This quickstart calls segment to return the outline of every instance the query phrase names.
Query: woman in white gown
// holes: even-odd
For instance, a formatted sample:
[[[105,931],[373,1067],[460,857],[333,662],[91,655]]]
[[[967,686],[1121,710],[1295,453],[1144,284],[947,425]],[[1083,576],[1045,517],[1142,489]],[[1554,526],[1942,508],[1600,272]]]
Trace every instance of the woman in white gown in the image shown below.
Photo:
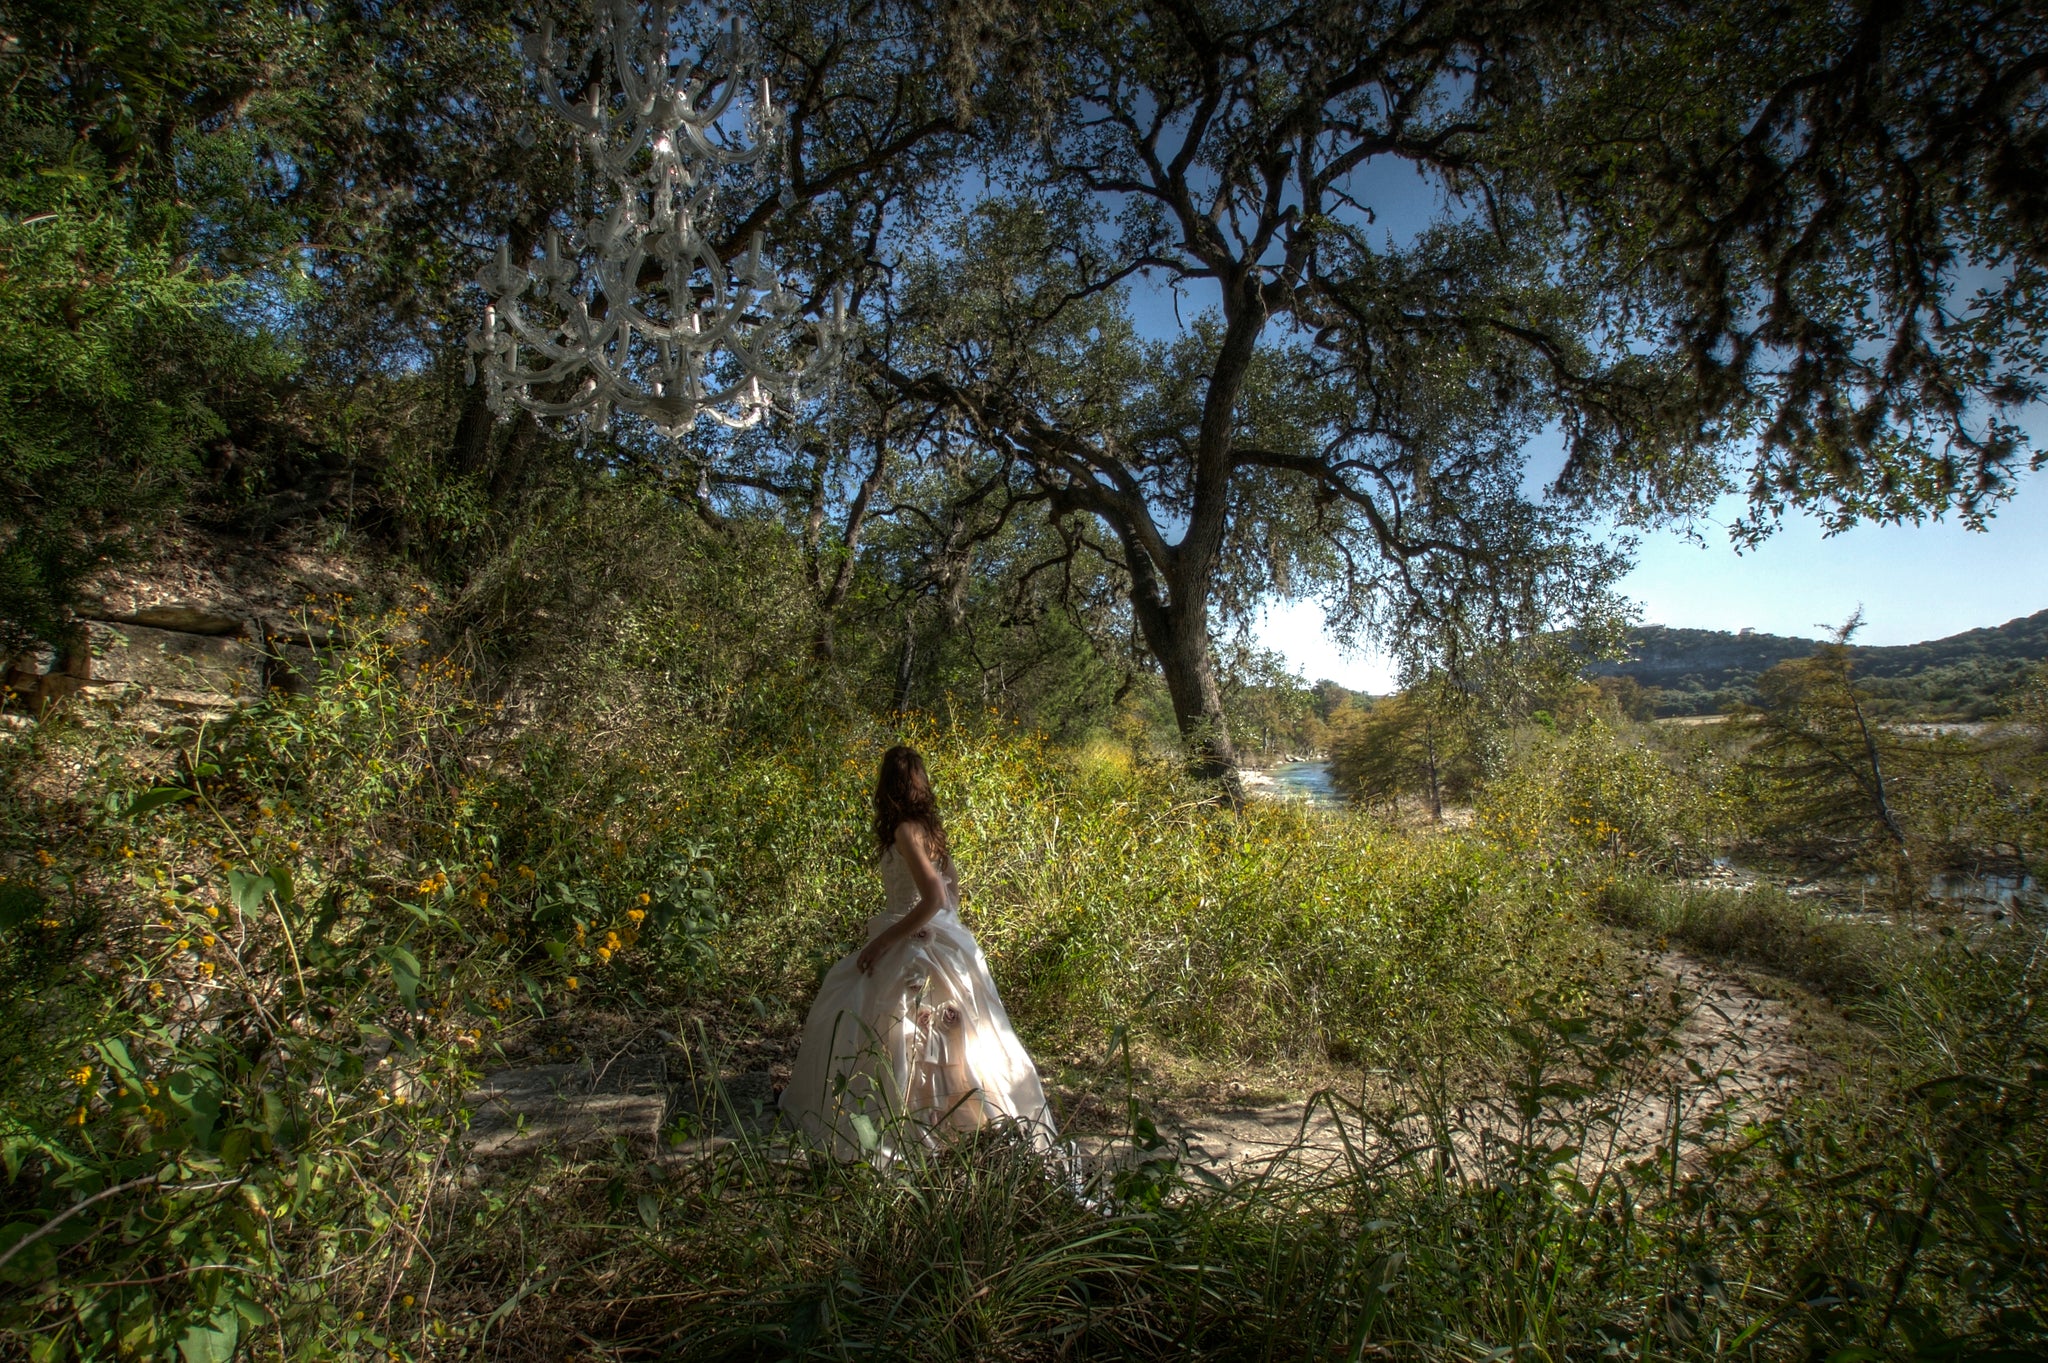
[[[887,907],[868,922],[865,947],[840,959],[829,971],[811,1008],[793,1073],[780,1098],[781,1109],[801,1132],[841,1157],[891,1158],[915,1146],[933,1148],[950,1135],[1005,1123],[1043,1151],[1056,1139],[1053,1122],[1038,1072],[1007,1017],[980,947],[958,917],[959,883],[922,759],[913,749],[897,745],[884,755],[875,791],[873,828]]]

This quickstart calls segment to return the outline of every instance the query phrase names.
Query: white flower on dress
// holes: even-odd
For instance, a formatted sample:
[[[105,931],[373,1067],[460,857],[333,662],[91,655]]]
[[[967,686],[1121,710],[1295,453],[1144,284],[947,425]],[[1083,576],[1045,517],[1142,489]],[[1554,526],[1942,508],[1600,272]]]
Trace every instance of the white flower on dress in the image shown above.
[[[939,1025],[949,1030],[958,1030],[964,1023],[964,1012],[957,1002],[948,1001],[937,1009],[936,1017]]]

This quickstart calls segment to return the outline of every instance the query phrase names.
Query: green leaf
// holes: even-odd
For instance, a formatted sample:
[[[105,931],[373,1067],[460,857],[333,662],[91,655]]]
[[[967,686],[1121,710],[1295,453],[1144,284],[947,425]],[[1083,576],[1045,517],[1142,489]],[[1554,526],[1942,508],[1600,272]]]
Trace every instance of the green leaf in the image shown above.
[[[291,872],[287,866],[279,864],[268,868],[264,877],[269,881],[282,910],[290,908],[293,900],[294,888]]]
[[[189,1114],[186,1126],[194,1138],[203,1144],[209,1140],[220,1113],[222,1093],[219,1077],[210,1070],[194,1069],[174,1072],[164,1081],[163,1090],[174,1104]]]
[[[127,814],[131,817],[138,817],[149,813],[165,805],[193,797],[194,791],[175,787],[157,787],[137,795],[128,805]]]
[[[116,1328],[116,1342],[119,1353],[125,1357],[147,1356],[154,1353],[158,1335],[159,1319],[156,1300],[146,1289],[124,1294]]]
[[[265,898],[276,888],[269,876],[258,876],[252,873],[234,869],[229,872],[231,894],[236,905],[245,915],[256,915],[261,914]]]
[[[653,1194],[642,1192],[637,1199],[637,1208],[641,1220],[649,1231],[658,1231],[660,1220],[660,1202]]]
[[[856,1113],[849,1115],[849,1122],[854,1132],[861,1149],[865,1152],[872,1152],[879,1147],[879,1134],[873,1121],[865,1114]]]
[[[262,1120],[265,1128],[273,1138],[278,1137],[283,1129],[286,1119],[286,1111],[283,1101],[277,1094],[265,1091],[262,1098]]]
[[[408,1009],[416,1009],[418,991],[422,981],[422,970],[417,958],[407,949],[401,946],[393,946],[385,949],[383,954],[389,966],[396,986]]]
[[[138,1088],[142,1085],[139,1069],[122,1040],[117,1037],[95,1043],[95,1048],[109,1067],[131,1088]]]
[[[238,1170],[247,1159],[251,1145],[251,1133],[246,1127],[235,1127],[223,1134],[219,1149],[219,1157],[229,1173]]]
[[[231,1363],[239,1336],[240,1324],[237,1313],[232,1308],[217,1312],[205,1321],[189,1324],[177,1339],[178,1350],[185,1363]]]
[[[54,1272],[58,1248],[47,1235],[16,1255],[0,1270],[0,1281],[18,1284],[25,1284],[42,1280]],[[0,1252],[10,1249],[29,1234],[41,1228],[35,1222],[21,1221],[0,1227]]]
[[[47,898],[32,887],[14,882],[0,882],[0,931],[11,931],[22,924],[43,917]]]

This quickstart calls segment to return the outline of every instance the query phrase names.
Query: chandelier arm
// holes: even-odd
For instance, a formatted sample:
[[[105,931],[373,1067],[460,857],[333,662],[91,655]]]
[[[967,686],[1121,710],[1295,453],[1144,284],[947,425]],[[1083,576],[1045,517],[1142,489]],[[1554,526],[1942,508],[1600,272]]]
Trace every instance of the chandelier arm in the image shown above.
[[[544,103],[576,128],[589,135],[601,135],[605,125],[603,118],[595,112],[595,103],[588,108],[570,101],[562,91],[555,67],[553,52],[554,34],[553,21],[544,19],[538,40],[529,47],[528,56],[534,61]]]
[[[768,148],[765,143],[758,142],[749,148],[737,149],[728,148],[709,140],[697,125],[685,122],[680,126],[686,140],[703,155],[725,166],[751,165],[759,161]]]
[[[588,351],[588,340],[595,340],[596,336],[587,336],[585,343],[572,347],[555,339],[561,328],[557,327],[543,328],[525,316],[515,302],[499,307],[498,317],[516,336],[516,342],[556,360],[577,360]]]
[[[752,86],[751,62],[742,63],[736,45],[728,51],[732,62],[723,73],[690,82],[690,87],[681,93],[684,114],[683,125],[694,133],[697,128],[711,124],[722,118],[734,99],[742,82]],[[717,100],[708,107],[699,102],[699,94],[718,90]]]
[[[658,89],[668,84],[667,34],[670,17],[665,6],[655,10],[656,32],[647,61],[649,70],[644,81],[635,66],[631,38],[644,36],[637,21],[637,7],[628,0],[616,0],[607,7],[609,14],[600,21],[610,40],[615,76],[624,97],[626,119],[635,131],[637,144],[642,122],[652,110]],[[663,69],[663,78],[658,83],[653,76],[653,64],[657,56]]]

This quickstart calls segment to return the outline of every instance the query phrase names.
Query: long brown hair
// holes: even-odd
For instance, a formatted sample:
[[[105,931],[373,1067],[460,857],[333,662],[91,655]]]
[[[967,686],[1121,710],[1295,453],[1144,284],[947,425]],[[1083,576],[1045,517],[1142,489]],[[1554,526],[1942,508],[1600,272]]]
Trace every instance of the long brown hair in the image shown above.
[[[899,744],[883,754],[874,792],[873,830],[878,858],[894,844],[899,826],[907,821],[920,824],[926,832],[933,864],[943,866],[949,859],[949,847],[923,759],[915,749]]]

